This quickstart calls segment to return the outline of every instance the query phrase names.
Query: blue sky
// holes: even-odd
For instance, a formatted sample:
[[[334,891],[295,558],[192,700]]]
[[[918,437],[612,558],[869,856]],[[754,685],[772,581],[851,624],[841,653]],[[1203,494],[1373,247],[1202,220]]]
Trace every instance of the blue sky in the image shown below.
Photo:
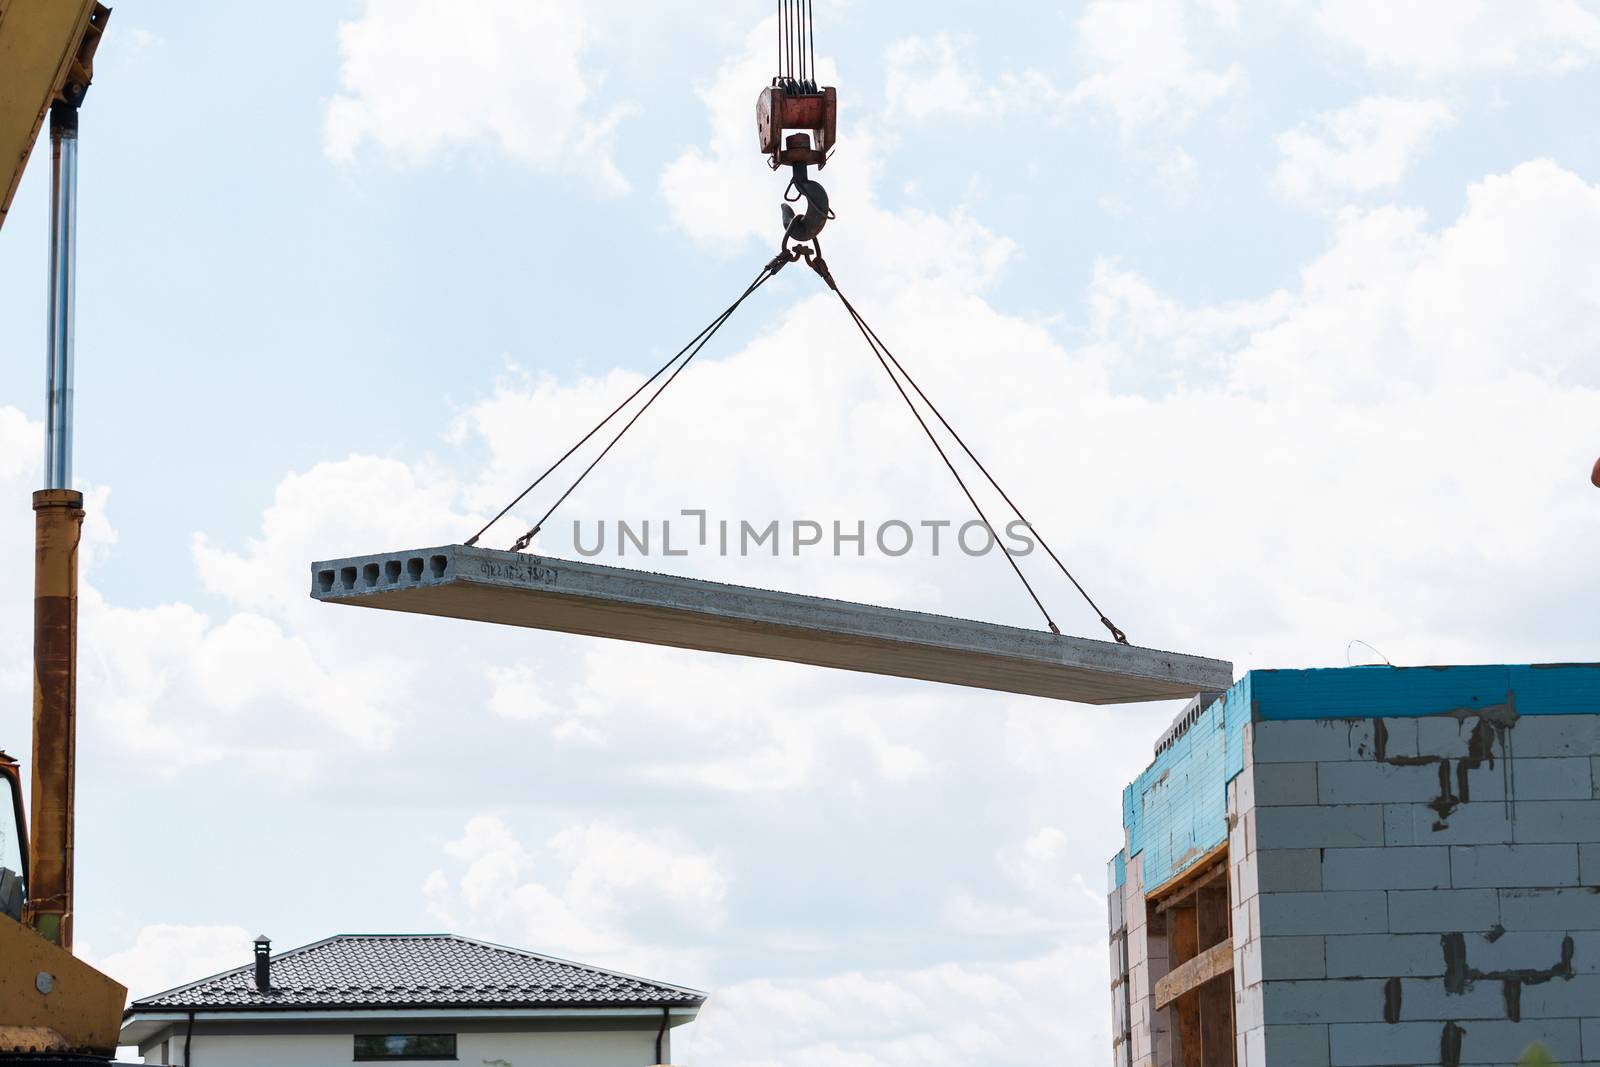
[[[768,3],[281,3],[267,20],[221,5],[129,2],[116,8],[83,119],[77,474],[92,503],[85,571],[78,930],[87,953],[144,992],[246,960],[256,931],[289,946],[338,932],[449,929],[712,989],[712,1006],[676,1047],[689,1064],[1101,1062],[1108,1050],[1102,864],[1119,845],[1118,789],[1142,767],[1173,706],[1101,709],[316,606],[304,597],[310,559],[460,540],[732,297],[775,247],[781,183],[755,152],[752,110],[776,41]],[[1341,664],[1358,637],[1399,663],[1594,659],[1596,497],[1584,480],[1600,441],[1600,141],[1586,107],[1600,89],[1600,9],[1590,2],[1261,4],[1235,0],[918,6],[915,21],[888,5],[818,3],[817,51],[842,98],[841,149],[823,175],[838,214],[824,240],[841,283],[1136,642],[1232,659],[1238,668]],[[818,280],[796,268],[766,286],[561,514],[568,519],[667,518],[690,506],[752,519],[965,519],[962,502]],[[1037,626],[997,559],[651,559],[662,569]],[[0,237],[0,484],[16,502],[39,481],[47,171],[37,157]],[[27,747],[26,568],[0,580],[0,735],[14,754]],[[1068,632],[1099,637],[1094,619],[1042,571],[1046,599]],[[32,520],[21,503],[0,519],[0,549],[26,560]],[[559,522],[537,545],[571,551]]]

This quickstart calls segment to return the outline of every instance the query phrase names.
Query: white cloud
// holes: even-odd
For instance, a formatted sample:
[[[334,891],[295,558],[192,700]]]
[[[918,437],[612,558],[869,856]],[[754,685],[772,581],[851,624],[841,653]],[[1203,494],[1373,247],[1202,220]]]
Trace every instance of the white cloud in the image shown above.
[[[1397,68],[1426,78],[1498,70],[1558,73],[1585,65],[1600,57],[1600,14],[1577,0],[1520,0],[1514,4],[1492,0],[1409,0],[1403,4],[1384,0],[1325,0],[1315,17],[1319,26],[1332,37],[1356,48],[1375,66]]]
[[[1273,181],[1280,194],[1299,203],[1316,204],[1396,186],[1407,174],[1433,137],[1456,121],[1454,114],[1443,101],[1371,96],[1336,111],[1326,112],[1279,135],[1277,142],[1280,159]]]
[[[602,76],[588,65],[593,28],[586,6],[574,0],[463,0],[444,7],[422,0],[367,0],[360,17],[339,27],[341,91],[327,104],[323,129],[325,152],[337,162],[351,162],[368,141],[400,164],[420,164],[451,148],[487,143],[525,166],[590,175],[609,192],[624,192],[628,185],[612,159],[616,126],[632,110],[624,104],[605,107],[598,102]]]
[[[1237,63],[1221,69],[1208,69],[1194,54],[1188,25],[1194,12],[1203,10],[1218,26],[1234,26],[1239,12],[1230,4],[1192,4],[1179,0],[1093,0],[1074,25],[1076,57],[1087,73],[1067,90],[1060,87],[1049,72],[1029,68],[986,79],[972,62],[974,39],[945,33],[905,38],[892,43],[885,53],[885,118],[924,121],[931,119],[993,119],[1020,113],[1044,113],[1054,123],[1076,112],[1111,117],[1126,141],[1153,129],[1177,130],[1245,85],[1245,73]],[[1192,179],[1193,159],[1177,148],[1160,161],[1158,179],[1169,192]]]
[[[483,813],[468,820],[461,838],[443,846],[455,868],[431,871],[423,887],[431,915],[458,933],[479,936],[558,956],[669,980],[701,966],[698,952],[670,949],[655,939],[661,932],[706,934],[720,926],[728,885],[716,859],[666,831],[635,832],[601,820],[564,826],[536,850],[525,846],[502,817]]]
[[[748,981],[716,990],[697,1023],[674,1034],[674,1053],[690,1062],[748,1067],[791,1067],[819,1063],[859,1067],[965,1067],[970,1064],[1099,1063],[1110,1046],[1108,1021],[1085,1027],[1064,1005],[1085,1005],[1084,1017],[1110,1017],[1104,1008],[1106,959],[1102,936],[1091,941],[1050,948],[1036,957],[1000,964],[947,964],[893,971],[844,971],[818,978]]]
[[[1179,146],[1169,150],[1157,165],[1154,174],[1155,186],[1170,205],[1181,206],[1190,200],[1199,177],[1199,165],[1192,155]]]
[[[1071,89],[1067,100],[1103,111],[1113,118],[1125,138],[1150,127],[1180,127],[1245,85],[1246,75],[1237,63],[1220,69],[1207,67],[1194,55],[1187,31],[1188,6],[1180,0],[1091,0],[1075,27],[1078,53],[1090,72]],[[1229,8],[1215,6],[1209,14],[1227,24]]]
[[[234,613],[217,623],[188,604],[174,603],[143,609],[117,608],[89,587],[81,595],[82,640],[81,669],[82,705],[104,737],[163,775],[237,755],[260,769],[297,767],[289,755],[317,755],[329,748],[383,749],[392,741],[394,722],[381,705],[402,691],[406,675],[389,664],[366,662],[334,668],[316,654],[307,638],[288,634],[274,621],[249,612]],[[295,725],[290,731],[262,732],[263,716]]]
[[[1005,74],[990,84],[974,69],[970,59],[972,40],[942,33],[924,37],[907,37],[891,44],[885,54],[885,90],[887,115],[921,121],[933,118],[990,118],[1042,108],[1059,101],[1062,95],[1046,74],[1035,70]]]
[[[130,1001],[250,963],[253,958],[253,933],[239,926],[213,925],[152,924],[140,928],[130,948],[99,958],[90,951],[83,953],[96,967],[128,987]]]

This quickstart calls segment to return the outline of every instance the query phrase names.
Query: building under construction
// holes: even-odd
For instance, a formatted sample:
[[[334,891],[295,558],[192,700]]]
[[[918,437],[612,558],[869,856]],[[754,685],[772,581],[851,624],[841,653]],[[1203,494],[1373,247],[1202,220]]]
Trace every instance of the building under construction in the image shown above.
[[[1374,1067],[1600,1063],[1600,664],[1252,671],[1225,692],[1196,697],[1156,744],[1152,763],[1123,793],[1124,847],[1110,862],[1113,1060],[1117,1067]]]

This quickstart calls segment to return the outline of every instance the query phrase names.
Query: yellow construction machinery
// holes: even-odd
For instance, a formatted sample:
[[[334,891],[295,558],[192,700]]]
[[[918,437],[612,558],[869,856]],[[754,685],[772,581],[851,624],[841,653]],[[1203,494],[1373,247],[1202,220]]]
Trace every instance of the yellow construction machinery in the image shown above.
[[[115,1050],[126,989],[72,955],[78,547],[84,513],[82,495],[71,488],[73,346],[78,112],[91,80],[94,55],[110,11],[93,0],[0,0],[0,178],[6,183],[0,218],[2,225],[47,114],[50,120],[51,186],[48,392],[45,487],[33,494],[36,528],[31,835],[23,815],[21,770],[15,760],[0,752],[0,1061],[51,1064],[108,1058]]]

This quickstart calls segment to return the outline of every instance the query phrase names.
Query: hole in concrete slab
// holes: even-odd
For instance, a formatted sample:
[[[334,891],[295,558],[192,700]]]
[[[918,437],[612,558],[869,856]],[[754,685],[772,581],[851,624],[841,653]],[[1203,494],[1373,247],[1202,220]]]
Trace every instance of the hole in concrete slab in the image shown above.
[[[362,571],[364,580],[367,586],[372,587],[377,585],[380,573],[380,568],[378,564],[374,563],[368,563],[363,566]]]
[[[318,571],[318,587],[320,592],[327,593],[331,591],[335,580],[335,572],[330,569]]]
[[[342,586],[346,589],[354,589],[357,573],[356,567],[348,566],[341,569],[340,576]]]
[[[423,576],[424,566],[423,560],[419,557],[412,557],[407,562],[407,570],[408,576],[411,580],[416,581],[421,580]]]
[[[402,565],[400,561],[396,560],[386,561],[384,567],[386,580],[387,584],[395,584],[399,581],[402,571]]]
[[[430,568],[434,578],[442,578],[446,571],[448,562],[446,557],[442,555],[435,555],[430,558]]]

